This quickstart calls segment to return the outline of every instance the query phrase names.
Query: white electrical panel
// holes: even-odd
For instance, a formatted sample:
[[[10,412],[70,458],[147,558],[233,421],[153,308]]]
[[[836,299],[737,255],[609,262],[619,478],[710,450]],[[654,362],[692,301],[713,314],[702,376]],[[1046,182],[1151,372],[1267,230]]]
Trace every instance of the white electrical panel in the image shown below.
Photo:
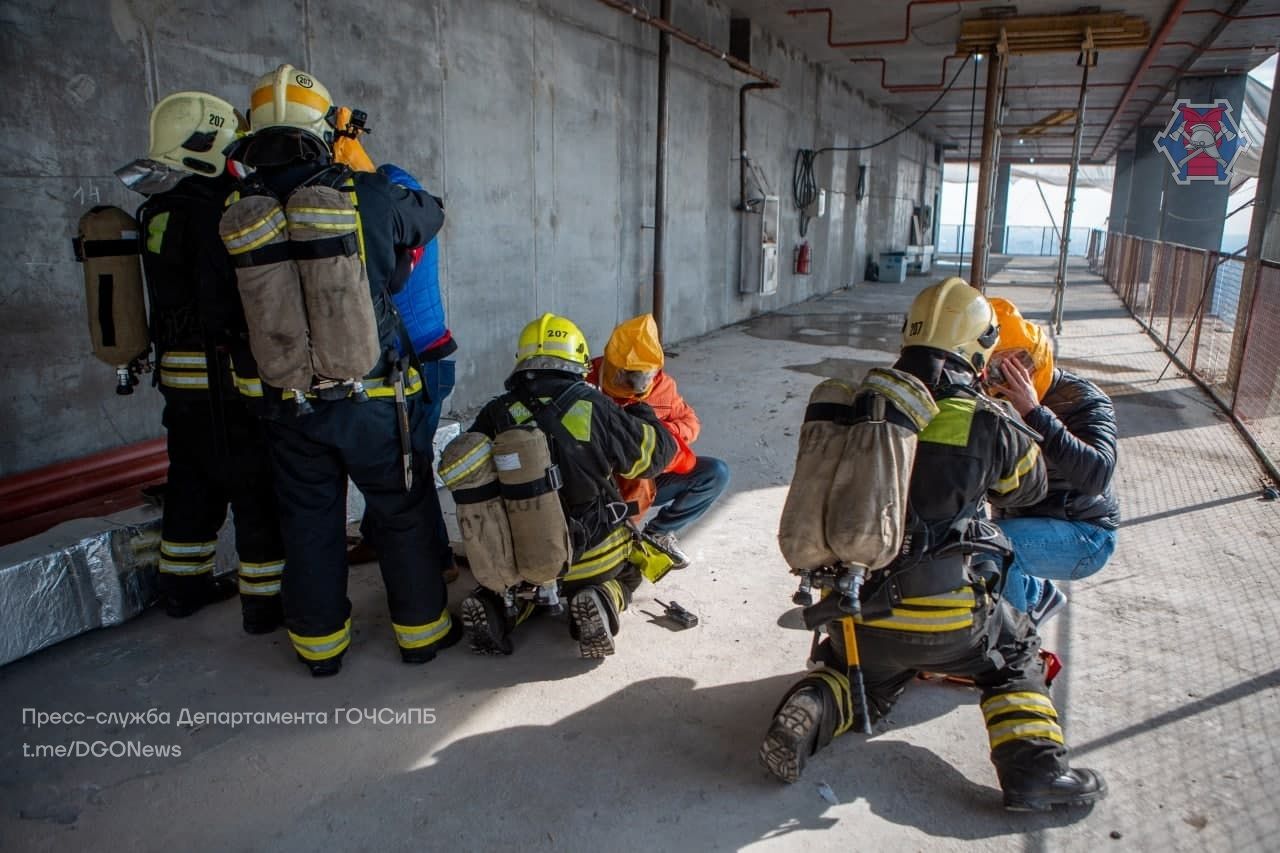
[[[775,196],[765,196],[755,210],[743,212],[741,220],[741,267],[740,292],[746,294],[768,295],[776,292],[778,284],[778,243],[780,212],[779,198]]]

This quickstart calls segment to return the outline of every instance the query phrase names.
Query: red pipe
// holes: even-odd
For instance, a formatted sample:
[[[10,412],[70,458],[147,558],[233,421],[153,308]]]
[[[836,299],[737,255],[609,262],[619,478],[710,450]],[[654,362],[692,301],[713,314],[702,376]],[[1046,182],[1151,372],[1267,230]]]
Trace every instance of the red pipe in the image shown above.
[[[30,471],[0,480],[0,521],[11,521],[63,505],[103,495],[127,486],[143,483],[165,475],[168,463],[165,438],[160,438]]]
[[[1105,139],[1112,129],[1116,120],[1125,106],[1136,90],[1139,80],[1148,69],[1158,52],[1162,47],[1184,10],[1188,0],[1176,0],[1141,60],[1129,83],[1112,113],[1105,130],[1101,133],[1092,153],[1092,158],[1095,158]]]
[[[1214,47],[1204,48],[1200,53],[1223,52],[1237,52],[1261,50],[1271,51],[1272,45],[1239,45],[1237,46]],[[1194,49],[1200,47],[1197,43],[1185,41],[1168,41],[1165,46],[1172,47],[1190,47]]]
[[[833,12],[830,7],[808,8],[788,11],[788,15],[793,17],[801,15],[818,14],[825,14],[827,18],[827,43],[829,47],[838,48],[904,44],[909,41],[911,33],[910,22],[913,8],[918,5],[956,4],[970,2],[980,2],[984,0],[912,0],[907,5],[903,37],[896,39],[877,39],[857,41],[839,42],[834,41],[832,37],[833,21]]]
[[[947,56],[944,60],[938,84],[888,84],[885,79],[887,68],[887,61],[882,57],[854,58],[849,59],[849,63],[879,62],[881,66],[880,77],[880,85],[882,89],[891,93],[904,92],[919,92],[938,91],[944,88],[947,77],[947,63],[953,59],[964,61],[965,57]]]

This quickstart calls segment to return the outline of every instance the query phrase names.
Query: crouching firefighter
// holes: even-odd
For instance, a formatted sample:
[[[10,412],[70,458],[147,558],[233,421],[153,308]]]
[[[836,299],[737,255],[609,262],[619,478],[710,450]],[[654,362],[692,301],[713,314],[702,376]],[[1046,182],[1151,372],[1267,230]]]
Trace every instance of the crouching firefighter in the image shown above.
[[[243,133],[243,120],[228,102],[203,92],[178,92],[163,99],[151,112],[149,156],[117,171],[126,186],[150,197],[139,210],[140,240],[136,241],[150,299],[150,335],[156,358],[155,380],[165,399],[163,423],[167,430],[168,480],[163,506],[159,584],[165,610],[171,617],[187,617],[209,602],[241,593],[244,630],[254,634],[274,631],[282,621],[280,594],[284,555],[264,435],[258,417],[237,395],[230,357],[246,325],[233,268],[217,232],[223,201],[236,182],[226,168],[225,150]],[[238,584],[213,577],[216,537],[231,503],[239,561]],[[103,303],[132,292],[141,316],[141,290],[119,275],[105,282],[100,274],[93,285],[111,288]],[[98,311],[94,340],[115,336],[107,321],[112,316]],[[86,275],[93,277],[93,257],[86,257]],[[93,243],[81,242],[89,256]],[[85,219],[101,215],[96,207]]]
[[[519,340],[515,369],[506,382],[507,392],[487,403],[467,432],[451,443],[441,456],[441,476],[453,491],[471,568],[481,585],[461,604],[461,616],[474,652],[485,654],[511,654],[510,632],[540,608],[560,611],[562,598],[568,601],[570,632],[585,659],[612,655],[620,616],[645,573],[646,558],[658,559],[669,569],[669,557],[643,549],[627,519],[633,513],[619,496],[613,478],[616,473],[631,478],[656,477],[676,453],[676,442],[645,403],[622,408],[583,380],[591,367],[586,339],[567,318],[546,314],[524,327]]]
[[[251,96],[250,131],[230,156],[258,170],[229,201],[219,229],[234,263],[248,321],[249,341],[265,394],[279,403],[265,421],[288,560],[284,572],[284,618],[294,650],[315,677],[336,674],[351,640],[351,604],[347,597],[345,498],[348,475],[359,488],[379,533],[380,562],[396,642],[405,663],[424,663],[462,637],[449,615],[432,519],[437,510],[420,371],[397,356],[402,331],[389,290],[399,253],[427,243],[443,225],[442,207],[430,194],[391,184],[384,176],[333,164],[334,110],[326,89],[307,73],[284,64],[259,80]]]
[[[763,765],[782,782],[797,781],[809,757],[851,729],[869,734],[920,670],[971,677],[979,689],[993,760],[1008,809],[1029,810],[1090,803],[1105,796],[1106,784],[1095,771],[1069,768],[1059,715],[1050,696],[1038,638],[1027,620],[996,597],[1000,567],[1008,561],[1007,541],[978,513],[984,500],[1005,508],[1031,504],[1044,497],[1046,472],[1034,439],[1011,411],[978,393],[976,383],[999,336],[994,310],[979,292],[954,276],[919,293],[907,313],[900,356],[891,371],[872,371],[859,389],[818,385],[807,411],[793,483],[779,534],[785,557],[803,579],[797,602],[803,604],[818,587],[825,597],[803,610],[806,626],[817,629],[811,659],[819,665],[784,695],[759,752]],[[875,514],[850,501],[853,469],[864,471],[863,488],[889,498]]]

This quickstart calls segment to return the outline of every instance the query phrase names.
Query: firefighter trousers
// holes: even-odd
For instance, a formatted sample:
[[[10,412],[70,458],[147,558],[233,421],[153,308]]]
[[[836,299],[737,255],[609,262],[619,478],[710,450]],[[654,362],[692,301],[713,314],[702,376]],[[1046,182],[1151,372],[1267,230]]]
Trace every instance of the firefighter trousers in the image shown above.
[[[190,401],[168,402],[164,411],[169,465],[163,512],[159,584],[165,600],[181,609],[207,601],[213,572],[217,535],[231,505],[239,563],[238,582],[245,617],[267,618],[278,613],[285,554],[277,514],[265,437],[260,421],[237,401],[222,406],[221,437],[208,398],[198,397]]]
[[[918,672],[925,671],[970,677],[982,692],[980,703],[988,734],[992,761],[1002,779],[1010,772],[1059,773],[1067,771],[1067,751],[1047,684],[1044,662],[1039,656],[1040,640],[1024,614],[1017,613],[1001,600],[992,600],[979,582],[972,586],[933,596],[903,599],[886,618],[854,624],[853,628],[872,722],[886,715]],[[824,665],[793,687],[818,686],[825,695],[827,709],[834,712],[822,728],[817,749],[856,725],[848,678],[849,674],[843,629],[839,621],[829,624],[828,636],[816,646],[813,660]]]
[[[376,396],[362,402],[353,400],[313,401],[313,412],[266,422],[287,558],[284,580],[285,623],[295,650],[306,661],[321,661],[340,656],[349,645],[351,604],[347,597],[346,494],[348,475],[364,495],[368,517],[377,528],[379,559],[394,631],[401,650],[426,650],[444,640],[452,628],[440,560],[441,548],[432,520],[439,510],[430,462],[432,451],[423,396],[415,393],[407,401],[413,456],[413,483],[407,491],[404,486],[401,447],[394,400]]]

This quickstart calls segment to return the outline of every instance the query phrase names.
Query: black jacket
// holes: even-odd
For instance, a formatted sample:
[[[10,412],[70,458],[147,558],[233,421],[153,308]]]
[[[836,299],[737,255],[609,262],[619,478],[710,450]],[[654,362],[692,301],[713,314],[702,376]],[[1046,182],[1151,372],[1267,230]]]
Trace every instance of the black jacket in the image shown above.
[[[1091,522],[1109,529],[1117,529],[1119,521],[1119,509],[1112,482],[1117,459],[1117,425],[1112,401],[1100,388],[1088,380],[1061,369],[1056,369],[1052,384],[1037,407],[1024,418],[1025,422],[1043,436],[1040,446],[1048,468],[1049,492],[1044,499],[1030,506],[1012,508],[1004,513],[1006,517],[1037,516]]]
[[[515,374],[507,385],[513,389],[488,402],[468,429],[492,437],[513,425],[530,421],[531,416],[519,397],[524,395],[542,402],[557,401],[561,424],[590,452],[573,455],[579,464],[574,464],[552,436],[548,435],[553,461],[558,465],[564,482],[560,495],[567,517],[585,523],[592,536],[575,547],[592,547],[616,524],[602,524],[592,516],[600,511],[600,504],[618,500],[612,478],[616,474],[632,478],[654,478],[666,468],[676,453],[676,442],[648,405],[639,403],[622,408],[597,389],[574,376],[556,371],[528,371]]]

